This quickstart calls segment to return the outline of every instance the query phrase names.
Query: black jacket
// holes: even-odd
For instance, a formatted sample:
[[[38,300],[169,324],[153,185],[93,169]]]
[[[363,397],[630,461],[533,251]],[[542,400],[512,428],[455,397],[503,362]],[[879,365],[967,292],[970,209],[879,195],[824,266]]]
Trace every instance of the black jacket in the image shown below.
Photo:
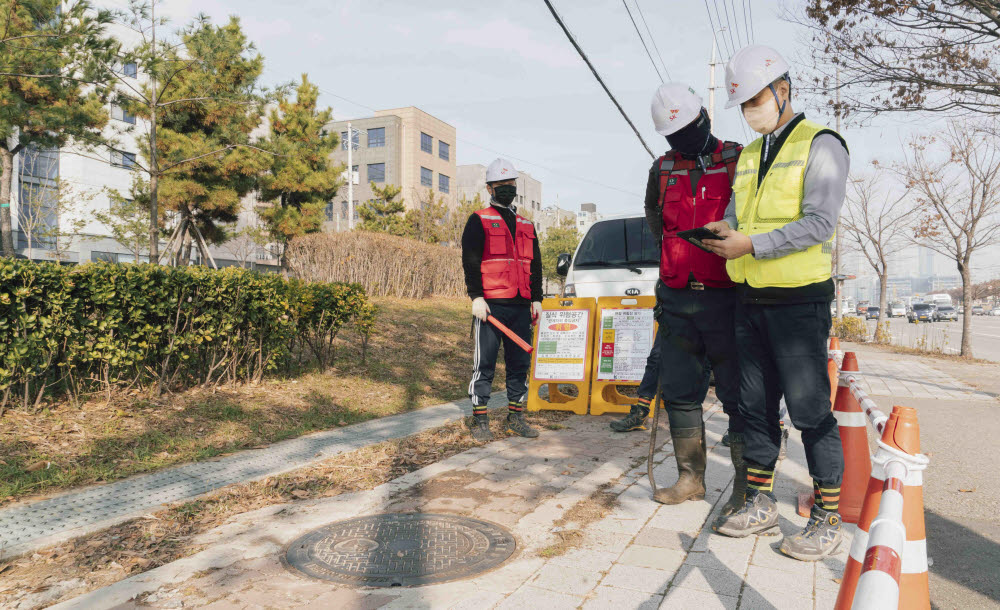
[[[462,234],[462,260],[468,296],[473,299],[483,296],[481,265],[485,240],[485,234],[478,214],[471,214]],[[523,304],[542,300],[542,266],[538,235],[534,241],[534,253],[531,265],[531,275],[530,279],[531,295],[530,301],[519,295],[508,299],[492,299],[488,301],[504,304]],[[516,222],[516,214],[510,208],[492,205],[493,210],[497,212],[505,221],[512,236],[515,236]]]

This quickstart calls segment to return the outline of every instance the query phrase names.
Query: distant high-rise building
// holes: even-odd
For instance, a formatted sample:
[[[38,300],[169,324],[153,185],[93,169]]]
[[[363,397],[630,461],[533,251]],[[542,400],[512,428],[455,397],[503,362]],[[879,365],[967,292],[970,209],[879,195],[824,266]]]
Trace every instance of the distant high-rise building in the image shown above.
[[[935,266],[935,252],[928,248],[921,246],[918,249],[918,275],[922,277],[929,277],[935,275],[936,271]]]
[[[593,224],[603,217],[597,211],[597,207],[595,203],[589,202],[580,204],[580,210],[577,214],[577,227],[581,235],[585,234]]]

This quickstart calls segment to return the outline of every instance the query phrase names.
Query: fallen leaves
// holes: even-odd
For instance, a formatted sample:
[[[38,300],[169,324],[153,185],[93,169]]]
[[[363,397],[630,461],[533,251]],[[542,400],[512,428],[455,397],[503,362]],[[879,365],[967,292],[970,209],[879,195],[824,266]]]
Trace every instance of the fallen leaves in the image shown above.
[[[962,493],[972,493],[976,491],[975,487],[971,488],[960,488],[958,491]]]
[[[51,462],[43,461],[39,461],[32,464],[25,468],[25,471],[31,473],[37,472],[44,469],[48,469],[51,465]]]

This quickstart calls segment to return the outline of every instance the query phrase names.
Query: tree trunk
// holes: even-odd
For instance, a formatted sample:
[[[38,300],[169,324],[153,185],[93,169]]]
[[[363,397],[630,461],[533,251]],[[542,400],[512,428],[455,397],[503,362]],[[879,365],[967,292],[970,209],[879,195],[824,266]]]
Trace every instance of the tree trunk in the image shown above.
[[[151,264],[159,264],[159,258],[158,241],[159,237],[158,220],[158,176],[155,172],[151,172],[149,185],[150,191],[150,219],[149,242],[149,259]],[[156,153],[151,153],[154,157]]]
[[[965,358],[970,358],[973,356],[971,346],[971,330],[972,302],[971,295],[972,291],[971,272],[969,265],[965,262],[959,262],[958,267],[962,280],[964,307],[962,317],[961,356]]]
[[[11,194],[13,179],[13,152],[5,146],[0,146],[0,164],[2,164],[2,176],[0,176],[0,248],[3,256],[13,257],[15,253],[11,212]]]
[[[877,324],[881,324],[887,316],[888,294],[887,296],[888,275],[888,271],[885,267],[880,275],[879,273],[880,294],[879,305],[879,314],[877,320]]]
[[[180,258],[178,266],[187,267],[190,263],[190,258],[192,247],[192,237],[190,229],[184,232]]]

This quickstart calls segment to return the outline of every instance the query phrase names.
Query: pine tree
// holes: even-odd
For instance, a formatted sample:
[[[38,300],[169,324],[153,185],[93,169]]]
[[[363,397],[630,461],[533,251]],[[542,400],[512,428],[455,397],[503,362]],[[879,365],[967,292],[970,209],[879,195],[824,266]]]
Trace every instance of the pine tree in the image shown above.
[[[445,239],[454,247],[460,247],[462,235],[467,222],[469,218],[473,213],[487,207],[478,192],[470,201],[463,193],[456,208],[449,210],[445,224]]]
[[[266,223],[271,236],[282,248],[282,267],[286,266],[285,247],[294,237],[321,230],[327,203],[336,195],[341,184],[340,176],[345,167],[335,165],[329,157],[339,143],[339,135],[325,131],[325,126],[332,118],[332,109],[317,110],[318,88],[303,74],[293,102],[284,97],[280,99],[277,108],[270,113],[269,149],[273,154],[268,172],[261,176],[259,184],[261,200],[271,203],[259,208],[259,214]]]
[[[224,225],[237,221],[242,200],[256,185],[258,176],[267,169],[268,156],[250,145],[250,134],[258,126],[263,115],[264,98],[256,85],[263,68],[263,60],[243,33],[238,19],[233,17],[223,26],[215,26],[202,16],[182,32],[183,51],[173,50],[176,62],[190,61],[189,68],[178,74],[162,92],[158,130],[157,153],[162,174],[158,192],[163,209],[177,213],[176,248],[182,262],[189,260],[190,244],[200,245],[204,256],[209,256],[200,240],[221,244],[227,237]]]
[[[109,91],[104,87],[88,88],[87,84],[96,78],[98,64],[110,56],[114,43],[104,36],[103,27],[112,21],[111,12],[95,10],[84,0],[64,4],[59,0],[0,0],[0,12],[5,22],[0,47],[0,165],[0,247],[4,256],[14,256],[11,204],[14,156],[31,146],[41,149],[60,147],[71,141],[84,145],[98,139],[109,115],[104,106]]]
[[[406,222],[404,215],[405,205],[402,199],[396,199],[402,190],[399,186],[388,184],[380,188],[376,183],[371,182],[370,187],[374,197],[360,206],[359,212],[362,222],[359,228],[368,231],[386,233],[399,236],[409,235],[411,231]]]
[[[561,291],[565,278],[556,273],[556,264],[559,253],[574,253],[580,241],[580,236],[574,220],[570,218],[565,218],[560,221],[559,225],[549,228],[539,245],[542,259],[543,277],[549,281],[558,282]]]
[[[134,173],[128,193],[123,194],[110,188],[107,192],[110,202],[109,212],[99,211],[94,213],[94,217],[110,231],[113,238],[122,245],[128,248],[135,258],[135,262],[139,262],[141,254],[147,251],[149,243],[148,234],[149,184],[140,174]]]
[[[406,211],[404,221],[409,230],[409,236],[417,240],[429,243],[440,243],[446,239],[444,223],[448,213],[448,209],[442,197],[436,197],[433,189],[428,189],[427,196],[420,196],[419,208]]]

